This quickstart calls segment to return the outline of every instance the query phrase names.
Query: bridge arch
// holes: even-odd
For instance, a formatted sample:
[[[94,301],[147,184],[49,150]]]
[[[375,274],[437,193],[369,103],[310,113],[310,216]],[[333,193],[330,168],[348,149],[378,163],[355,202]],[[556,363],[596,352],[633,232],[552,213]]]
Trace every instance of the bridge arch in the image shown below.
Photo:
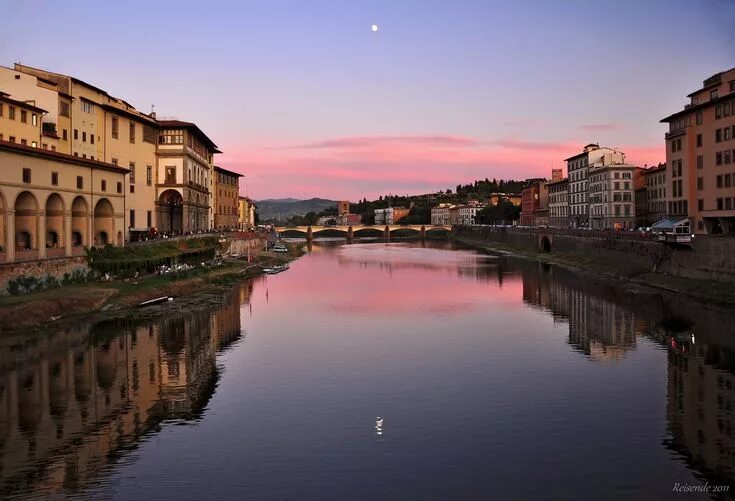
[[[552,243],[550,237],[546,235],[541,235],[540,238],[539,244],[540,248],[543,252],[547,253],[551,252],[552,248]]]

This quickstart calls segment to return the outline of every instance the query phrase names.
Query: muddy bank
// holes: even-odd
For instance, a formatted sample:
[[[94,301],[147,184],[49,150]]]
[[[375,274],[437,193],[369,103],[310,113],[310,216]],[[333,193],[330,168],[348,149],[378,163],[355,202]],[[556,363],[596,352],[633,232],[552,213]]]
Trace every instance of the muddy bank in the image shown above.
[[[277,254],[270,252],[260,252],[250,264],[244,260],[228,260],[221,267],[209,270],[202,270],[192,275],[181,278],[165,276],[150,276],[142,278],[108,282],[96,282],[57,288],[21,296],[5,296],[0,298],[0,333],[4,334],[43,331],[50,328],[59,329],[81,322],[94,322],[119,318],[150,318],[176,311],[211,305],[218,305],[236,283],[263,274],[261,266],[288,262],[304,254],[303,245],[289,244],[289,254]],[[141,302],[163,296],[172,296],[176,300],[143,308],[136,307]]]

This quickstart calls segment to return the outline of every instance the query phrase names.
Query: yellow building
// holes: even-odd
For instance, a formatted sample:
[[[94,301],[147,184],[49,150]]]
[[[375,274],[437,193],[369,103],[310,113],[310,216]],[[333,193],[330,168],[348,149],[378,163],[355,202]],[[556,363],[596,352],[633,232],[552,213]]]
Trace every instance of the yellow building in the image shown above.
[[[255,214],[257,207],[250,198],[241,196],[238,201],[238,229],[242,231],[251,230],[255,225]]]
[[[4,166],[0,187],[0,240],[2,247],[0,261],[9,262],[78,255],[83,254],[83,246],[114,244],[123,245],[125,196],[124,192],[127,170],[113,165],[94,160],[81,158],[0,140],[0,165]]]
[[[238,173],[216,166],[214,168],[213,191],[214,223],[214,229],[224,229],[233,230],[238,227],[239,211],[239,178],[243,176]]]
[[[146,230],[156,226],[155,215],[156,190],[154,172],[158,126],[154,116],[144,114],[123,100],[112,96],[102,89],[73,77],[15,63],[13,69],[0,67],[0,88],[17,100],[32,100],[47,106],[49,111],[43,118],[44,142],[49,149],[79,157],[117,165],[130,171],[129,182],[125,184],[126,205],[125,216],[125,239],[129,238],[129,230]]]
[[[38,147],[41,141],[41,118],[47,111],[37,107],[31,103],[20,101],[13,99],[7,93],[0,91],[0,141],[6,141],[34,147]]]

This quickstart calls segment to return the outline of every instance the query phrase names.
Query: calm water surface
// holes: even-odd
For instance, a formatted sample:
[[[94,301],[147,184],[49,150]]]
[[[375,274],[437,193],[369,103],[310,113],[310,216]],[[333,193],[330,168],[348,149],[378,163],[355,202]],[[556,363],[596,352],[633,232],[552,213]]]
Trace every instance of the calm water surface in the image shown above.
[[[735,483],[735,336],[732,317],[677,298],[663,298],[590,282],[565,271],[454,248],[449,244],[365,244],[318,246],[284,273],[240,284],[218,309],[180,312],[152,322],[85,326],[32,339],[0,339],[0,495],[7,498],[188,499],[701,499],[704,495],[672,493],[673,485],[731,484]]]

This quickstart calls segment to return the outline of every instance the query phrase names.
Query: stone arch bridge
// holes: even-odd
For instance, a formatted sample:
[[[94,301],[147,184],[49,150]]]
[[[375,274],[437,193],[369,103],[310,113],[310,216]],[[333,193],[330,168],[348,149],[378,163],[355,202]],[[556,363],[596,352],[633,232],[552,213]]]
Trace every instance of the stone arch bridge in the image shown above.
[[[452,229],[451,225],[378,225],[372,226],[356,225],[342,226],[315,227],[309,226],[285,227],[277,227],[276,231],[283,237],[290,238],[305,238],[309,240],[321,237],[343,237],[348,239],[364,237],[378,237],[389,240],[393,237],[420,237],[433,236],[437,237],[448,236]]]

